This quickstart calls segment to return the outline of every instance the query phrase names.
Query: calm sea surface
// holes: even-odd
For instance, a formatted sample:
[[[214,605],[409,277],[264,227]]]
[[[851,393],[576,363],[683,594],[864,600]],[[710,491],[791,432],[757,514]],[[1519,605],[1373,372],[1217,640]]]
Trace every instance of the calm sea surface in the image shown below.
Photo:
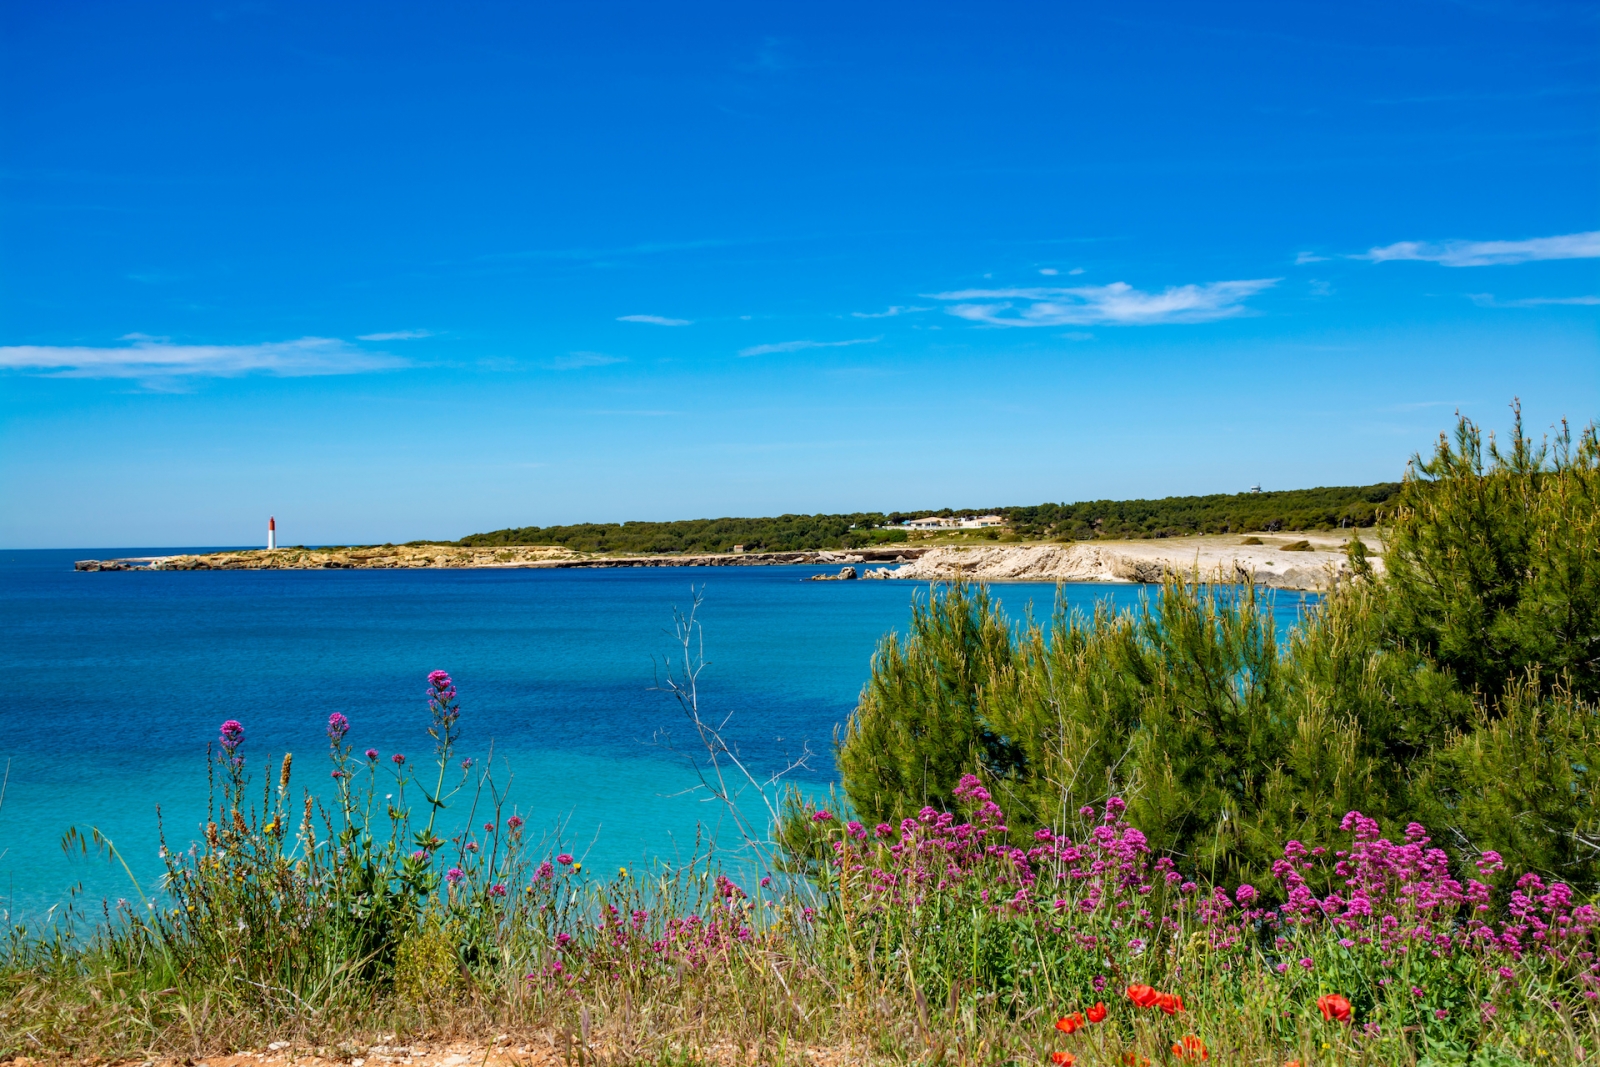
[[[597,871],[652,858],[683,859],[694,851],[697,833],[731,835],[719,805],[707,803],[688,760],[696,745],[676,704],[653,686],[662,656],[673,652],[672,619],[702,585],[706,669],[700,679],[703,704],[755,769],[769,773],[810,746],[812,769],[796,777],[809,790],[832,782],[831,737],[855,704],[879,636],[906,627],[916,585],[894,582],[805,582],[800,579],[830,568],[775,567],[600,570],[458,570],[160,573],[75,573],[71,561],[176,550],[0,551],[0,659],[9,694],[0,721],[0,762],[9,768],[0,814],[0,905],[16,916],[37,916],[80,884],[86,900],[133,895],[125,874],[102,859],[66,856],[59,842],[68,826],[96,826],[115,842],[147,889],[159,871],[157,805],[171,846],[195,839],[205,806],[205,749],[226,717],[245,724],[250,767],[292,750],[297,785],[326,790],[325,723],[334,710],[349,717],[354,747],[430,759],[424,679],[435,668],[451,672],[461,693],[464,754],[485,758],[492,742],[498,776],[512,776],[511,802],[541,834],[556,832]],[[1049,616],[1055,587],[1018,584],[994,589],[1009,613]],[[1139,586],[1064,586],[1069,603],[1089,608],[1100,598],[1125,607],[1138,602]],[[1303,607],[1300,594],[1279,593],[1274,604],[1281,629],[1293,624]]]

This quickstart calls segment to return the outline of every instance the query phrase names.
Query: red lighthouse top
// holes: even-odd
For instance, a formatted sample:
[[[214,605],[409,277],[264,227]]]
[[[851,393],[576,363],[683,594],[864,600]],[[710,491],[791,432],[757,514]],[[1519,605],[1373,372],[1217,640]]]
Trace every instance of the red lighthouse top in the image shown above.
[[[269,530],[275,530],[275,517],[269,517]]]

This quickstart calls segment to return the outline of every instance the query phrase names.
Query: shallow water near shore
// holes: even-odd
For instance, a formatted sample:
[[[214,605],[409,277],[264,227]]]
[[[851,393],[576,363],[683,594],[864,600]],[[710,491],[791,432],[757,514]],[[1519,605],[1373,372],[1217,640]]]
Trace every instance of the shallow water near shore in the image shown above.
[[[769,774],[810,749],[809,766],[791,777],[810,791],[834,781],[830,739],[853,707],[881,635],[907,629],[912,596],[928,587],[899,582],[805,582],[809,575],[838,569],[795,566],[602,570],[259,571],[75,573],[72,561],[179,550],[82,549],[0,552],[0,654],[10,695],[0,726],[0,763],[10,767],[0,811],[0,906],[16,917],[38,917],[81,884],[80,902],[135,896],[126,874],[102,857],[68,857],[59,843],[68,826],[96,826],[115,842],[148,893],[159,874],[157,804],[170,846],[183,847],[198,836],[205,803],[205,750],[224,718],[243,722],[250,767],[292,750],[296,787],[326,788],[327,717],[336,710],[350,718],[353,746],[430,761],[424,677],[434,668],[451,672],[461,693],[464,754],[484,759],[492,742],[497,776],[514,775],[510,801],[538,836],[554,832],[598,874],[654,859],[681,863],[695,851],[697,835],[738,844],[721,806],[708,802],[688,759],[702,752],[672,698],[654,689],[663,655],[673,654],[673,609],[687,610],[701,586],[706,668],[699,681],[703,706],[758,774]],[[1052,585],[1006,584],[993,589],[1011,617],[1048,617],[1057,595]],[[1069,603],[1091,611],[1096,599],[1131,607],[1152,587],[1096,584],[1063,586]],[[1271,599],[1280,631],[1292,626],[1312,597],[1280,592]]]

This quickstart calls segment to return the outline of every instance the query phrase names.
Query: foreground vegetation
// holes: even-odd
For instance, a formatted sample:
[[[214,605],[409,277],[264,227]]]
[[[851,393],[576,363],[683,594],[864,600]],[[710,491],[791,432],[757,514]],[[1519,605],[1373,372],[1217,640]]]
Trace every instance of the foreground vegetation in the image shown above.
[[[0,971],[0,1053],[88,1057],[201,1054],[286,1040],[356,1051],[389,1035],[552,1030],[573,1062],[802,1062],[806,1046],[845,1050],[848,1062],[1396,1064],[1576,1063],[1600,1052],[1600,939],[1592,769],[1600,758],[1594,703],[1600,692],[1600,450],[1593,430],[1542,452],[1518,432],[1503,452],[1465,424],[1405,483],[1381,581],[1352,545],[1355,579],[1332,594],[1281,650],[1256,595],[1170,582],[1147,612],[1010,626],[980,589],[948,587],[918,606],[909,636],[885,641],[838,753],[844,795],[819,804],[794,793],[738,850],[689,865],[595,876],[556,842],[537,841],[485,768],[458,752],[462,709],[449,675],[435,671],[426,684],[433,760],[424,767],[360,746],[358,726],[335,714],[327,723],[331,799],[317,802],[290,757],[255,762],[243,723],[224,722],[210,762],[213,810],[206,827],[167,846],[164,886],[95,915],[12,935]],[[692,615],[683,626],[685,658],[670,683],[707,743],[707,786],[732,800],[739,762],[697,715]],[[87,830],[68,843],[114,855],[110,844]]]
[[[1008,531],[992,528],[972,536],[1072,540],[1166,537],[1193,534],[1373,526],[1400,487],[1397,482],[1376,485],[1126,501],[1108,501],[974,509],[828,515],[785,515],[774,518],[731,518],[514,528],[466,536],[455,544],[474,547],[506,545],[552,545],[585,552],[657,554],[730,552],[735,544],[751,551],[791,551],[862,547],[905,541],[907,532],[890,528],[910,518],[998,513],[1008,521]]]

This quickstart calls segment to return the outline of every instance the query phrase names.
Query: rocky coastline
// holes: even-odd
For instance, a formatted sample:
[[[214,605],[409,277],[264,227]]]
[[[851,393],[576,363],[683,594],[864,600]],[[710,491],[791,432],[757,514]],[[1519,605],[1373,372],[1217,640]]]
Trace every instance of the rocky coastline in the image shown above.
[[[1171,575],[1254,582],[1271,587],[1310,591],[1328,589],[1350,573],[1343,533],[1299,533],[1252,536],[1214,536],[1134,541],[1098,541],[1063,544],[898,545],[856,550],[626,556],[586,555],[547,545],[486,548],[435,544],[326,549],[295,548],[77,561],[78,571],[324,570],[329,569],[492,568],[586,569],[593,568],[779,566],[841,566],[841,571],[818,579],[943,581],[961,579],[989,582],[1158,582]],[[1382,570],[1381,544],[1368,538],[1375,568]]]

